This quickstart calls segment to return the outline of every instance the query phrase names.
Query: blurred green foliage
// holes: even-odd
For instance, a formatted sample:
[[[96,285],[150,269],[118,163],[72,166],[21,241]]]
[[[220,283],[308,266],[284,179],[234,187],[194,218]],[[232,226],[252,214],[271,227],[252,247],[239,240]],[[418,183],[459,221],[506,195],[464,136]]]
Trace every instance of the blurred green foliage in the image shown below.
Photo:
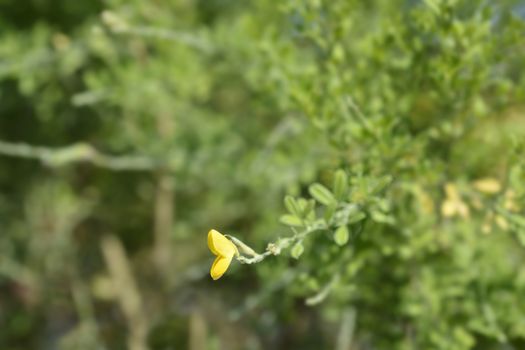
[[[525,349],[525,7],[522,1],[440,0],[296,0],[251,2],[210,0],[122,1],[0,0],[0,348],[11,349],[355,349]],[[233,264],[224,277],[213,283],[208,274],[213,257],[206,249],[206,233],[211,227],[232,234],[262,253],[268,243],[292,242],[279,254],[252,265]]]

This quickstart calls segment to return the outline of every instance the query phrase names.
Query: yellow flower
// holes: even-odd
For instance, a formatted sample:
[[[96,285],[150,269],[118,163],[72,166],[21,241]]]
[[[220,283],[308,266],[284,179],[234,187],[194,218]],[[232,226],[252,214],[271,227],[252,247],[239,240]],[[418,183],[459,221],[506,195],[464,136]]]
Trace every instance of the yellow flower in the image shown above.
[[[449,217],[460,216],[463,218],[469,218],[469,208],[462,200],[456,186],[450,182],[445,185],[445,190],[446,198],[443,202],[441,206],[441,212],[444,217]]]
[[[491,178],[484,178],[473,182],[473,184],[474,188],[480,192],[488,194],[495,194],[501,191],[502,186],[501,185],[498,180]]]
[[[210,272],[211,277],[215,280],[219,279],[226,271],[228,268],[234,255],[239,254],[236,246],[227,238],[219,232],[213,229],[208,232],[208,246],[211,252],[217,256],[215,260],[212,265]]]

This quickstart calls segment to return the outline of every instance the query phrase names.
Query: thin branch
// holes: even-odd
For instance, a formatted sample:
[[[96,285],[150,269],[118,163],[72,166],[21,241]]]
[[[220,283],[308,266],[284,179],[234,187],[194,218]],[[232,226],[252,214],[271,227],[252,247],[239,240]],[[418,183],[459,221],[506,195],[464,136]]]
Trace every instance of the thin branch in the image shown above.
[[[310,297],[305,300],[305,304],[311,306],[316,305],[320,303],[326,299],[326,298],[330,293],[336,284],[339,282],[340,278],[340,273],[335,273],[329,283],[316,294],[315,295]]]
[[[294,271],[293,269],[287,269],[276,279],[264,284],[262,289],[255,294],[250,296],[246,298],[243,304],[229,312],[229,318],[234,321],[236,321],[249,312],[253,310],[262,304],[268,298],[276,293],[277,291],[287,287],[295,280],[298,275],[298,271]]]
[[[126,34],[140,36],[147,38],[151,38],[162,39],[177,42],[188,46],[205,52],[209,52],[212,50],[212,46],[204,40],[192,34],[188,33],[160,28],[151,27],[143,26],[128,27],[120,32]]]
[[[190,350],[202,350],[207,349],[208,339],[208,326],[205,317],[203,313],[200,309],[196,309],[191,312],[189,323],[188,348]]]
[[[116,238],[112,236],[107,236],[102,240],[101,245],[103,256],[110,274],[120,307],[126,319],[128,326],[128,348],[131,350],[148,350],[147,337],[149,327],[142,298],[140,293],[123,246],[121,242]]]
[[[77,143],[72,145],[59,148],[51,148],[39,146],[34,146],[23,143],[13,143],[0,140],[0,155],[40,160],[43,164],[52,167],[59,167],[74,163],[90,163],[99,167],[117,171],[146,171],[158,169],[163,167],[163,163],[148,157],[135,155],[115,156],[104,154],[98,151],[90,145],[85,143]]]
[[[346,307],[343,311],[341,317],[341,322],[335,349],[338,350],[351,350],[352,346],[353,339],[355,328],[357,313],[355,309],[350,307]]]
[[[288,248],[293,244],[298,241],[302,241],[306,236],[315,231],[322,230],[327,228],[326,224],[322,223],[318,223],[311,226],[306,227],[304,231],[299,232],[295,232],[293,236],[288,237],[284,238],[279,238],[276,242],[268,244],[266,250],[262,254],[257,253],[250,248],[251,252],[250,255],[253,257],[248,257],[240,255],[235,258],[241,263],[246,264],[251,264],[258,263],[262,261],[267,257],[271,255],[275,256],[280,254],[282,250]],[[242,246],[246,246],[243,242],[236,238],[231,236],[228,236],[241,250],[246,252],[246,249]]]
[[[147,26],[138,26],[132,25],[127,22],[115,12],[109,11],[102,11],[101,18],[103,23],[112,31],[117,34],[133,35],[148,38],[167,40],[183,44],[196,49],[206,52],[211,52],[213,48],[209,42],[203,38],[192,33],[173,30],[173,29],[160,28]]]
[[[358,121],[367,132],[373,137],[377,140],[379,140],[379,137],[367,118],[359,107],[355,102],[351,96],[347,95],[344,99],[344,103],[345,107],[350,109],[354,112],[352,114],[355,116]]]
[[[13,260],[6,256],[2,256],[0,259],[0,275],[5,276],[25,285],[29,286],[31,288],[38,288],[38,275],[33,271],[27,267]]]

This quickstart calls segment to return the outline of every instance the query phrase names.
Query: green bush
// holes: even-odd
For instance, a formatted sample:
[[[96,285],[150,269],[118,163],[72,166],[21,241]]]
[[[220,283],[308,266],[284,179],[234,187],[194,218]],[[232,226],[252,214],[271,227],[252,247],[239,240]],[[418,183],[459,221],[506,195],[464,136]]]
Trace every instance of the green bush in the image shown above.
[[[525,7],[521,1],[414,0],[200,1],[29,1],[24,5],[0,0],[0,347],[8,349],[331,349],[521,349],[525,347],[525,72]],[[206,246],[206,234],[211,227],[227,235],[240,250],[222,279],[213,282],[208,274],[213,258]]]

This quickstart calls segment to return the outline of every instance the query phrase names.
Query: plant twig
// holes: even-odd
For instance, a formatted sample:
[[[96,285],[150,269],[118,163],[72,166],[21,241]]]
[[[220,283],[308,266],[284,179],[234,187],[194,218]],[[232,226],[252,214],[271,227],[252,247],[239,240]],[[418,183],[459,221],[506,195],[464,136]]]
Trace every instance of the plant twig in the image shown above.
[[[353,112],[352,114],[355,116],[358,121],[367,132],[373,137],[377,140],[379,140],[379,137],[373,127],[370,123],[368,119],[363,113],[359,107],[355,102],[352,97],[347,95],[344,99],[344,104],[346,108],[350,108]]]
[[[5,276],[25,285],[29,286],[31,288],[38,288],[38,275],[27,267],[5,256],[0,257],[0,275]]]
[[[268,244],[266,250],[262,254],[257,253],[250,248],[252,253],[250,253],[251,257],[247,257],[242,255],[237,256],[236,258],[240,263],[247,264],[251,264],[258,263],[262,261],[267,257],[271,255],[279,255],[283,249],[290,247],[294,243],[303,239],[308,235],[313,232],[327,228],[324,223],[319,223],[311,226],[306,227],[304,231],[299,232],[295,232],[293,236],[288,237],[284,238],[279,238],[276,242]],[[243,246],[247,246],[243,242],[236,238],[231,236],[228,237],[239,247],[242,248],[241,251],[247,251]]]
[[[101,18],[104,24],[112,31],[117,34],[125,34],[157,39],[167,40],[183,44],[188,46],[205,52],[209,52],[213,49],[212,45],[201,37],[192,33],[148,26],[141,26],[131,25],[116,13],[107,10],[102,12]]]
[[[188,350],[203,350],[207,348],[208,332],[208,328],[207,324],[206,319],[201,310],[197,309],[191,313],[189,323],[189,341]]]
[[[340,278],[340,274],[336,273],[332,278],[327,285],[326,285],[316,294],[310,297],[305,300],[305,304],[311,306],[316,305],[320,303],[326,299],[326,298],[332,290],[335,285],[339,282]]]
[[[352,348],[352,344],[355,327],[356,319],[356,310],[350,307],[346,307],[343,311],[341,317],[341,322],[335,349],[338,350],[349,350]]]
[[[229,313],[229,318],[234,321],[239,320],[242,316],[258,307],[270,296],[274,294],[279,290],[285,288],[291,284],[296,278],[299,272],[292,269],[287,269],[276,279],[264,285],[264,287],[257,293],[246,298],[243,304]]]
[[[0,155],[40,160],[43,164],[52,167],[59,167],[74,163],[90,163],[99,167],[117,171],[141,171],[158,169],[163,167],[163,163],[148,157],[135,155],[115,156],[104,154],[98,151],[90,145],[85,143],[79,143],[59,148],[51,148],[39,146],[34,146],[23,143],[13,143],[0,140]]]
[[[116,238],[112,236],[106,236],[101,243],[102,252],[108,268],[119,303],[123,313],[127,320],[129,333],[128,340],[128,348],[131,350],[148,350],[147,339],[148,325],[142,300],[127,257],[121,242]]]
[[[133,27],[129,27],[122,31],[122,33],[131,35],[135,35],[150,38],[154,38],[167,40],[177,42],[188,46],[205,52],[209,52],[212,50],[212,46],[204,40],[192,34],[188,33],[160,28],[151,27],[145,26],[135,26]]]
[[[173,229],[175,198],[174,181],[174,177],[166,172],[162,171],[158,174],[157,181],[157,187],[155,196],[154,219],[154,258],[158,269],[165,278],[170,276],[169,272],[172,267],[171,240],[172,229]]]

